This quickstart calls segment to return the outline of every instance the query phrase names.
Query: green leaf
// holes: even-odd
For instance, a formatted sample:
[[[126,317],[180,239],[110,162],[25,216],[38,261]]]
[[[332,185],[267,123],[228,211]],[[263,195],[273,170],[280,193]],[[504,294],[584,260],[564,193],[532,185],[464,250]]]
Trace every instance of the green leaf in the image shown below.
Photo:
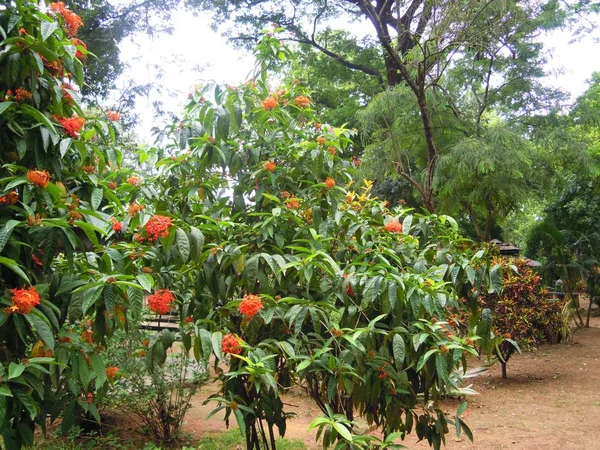
[[[185,263],[189,260],[190,252],[190,243],[187,234],[180,228],[176,228],[176,237],[177,247],[180,253],[182,258],[182,262]]]
[[[333,428],[346,440],[350,442],[352,442],[352,435],[348,428],[342,424],[337,422],[333,422]]]
[[[105,284],[99,286],[95,286],[85,291],[83,295],[82,308],[82,312],[84,316],[90,307],[95,304],[102,294]]]
[[[395,361],[396,368],[400,369],[404,360],[405,356],[405,343],[403,337],[398,334],[394,334],[392,341],[392,348]]]
[[[102,188],[95,188],[92,190],[91,197],[91,204],[94,210],[97,210],[102,202],[104,191]]]
[[[15,261],[9,258],[4,257],[0,257],[0,264],[4,265],[10,269],[23,279],[25,281],[29,284],[30,284],[30,280],[29,279],[25,273]]]
[[[22,104],[20,107],[21,111],[22,111],[40,123],[44,125],[51,130],[52,134],[57,134],[56,129],[53,124],[46,116],[36,109],[26,104]]]
[[[24,392],[20,390],[14,390],[14,394],[25,408],[26,408],[29,413],[30,419],[33,420],[37,416],[38,412],[37,405],[29,395]]]
[[[58,27],[58,22],[54,21],[42,21],[41,26],[41,31],[42,41],[45,41]]]
[[[222,339],[223,337],[221,332],[217,331],[217,332],[212,333],[212,339],[211,337],[212,344],[212,348],[215,355],[219,360],[223,358],[222,343]]]
[[[30,313],[24,315],[25,319],[28,321],[32,328],[38,335],[43,342],[54,352],[55,345],[54,336],[51,329],[50,324],[40,311],[35,310]]]
[[[142,273],[144,274],[137,274],[136,279],[143,288],[145,291],[150,292],[152,291],[154,285],[154,281],[153,277],[148,274]]]
[[[14,102],[10,101],[6,101],[4,102],[0,102],[0,115],[10,107]]]
[[[10,380],[18,377],[22,374],[25,369],[25,366],[21,364],[17,364],[13,362],[9,363],[8,378]]]
[[[14,220],[9,220],[2,228],[0,231],[0,252],[3,250],[9,238],[12,233],[12,231],[16,226],[20,224],[20,221]]]

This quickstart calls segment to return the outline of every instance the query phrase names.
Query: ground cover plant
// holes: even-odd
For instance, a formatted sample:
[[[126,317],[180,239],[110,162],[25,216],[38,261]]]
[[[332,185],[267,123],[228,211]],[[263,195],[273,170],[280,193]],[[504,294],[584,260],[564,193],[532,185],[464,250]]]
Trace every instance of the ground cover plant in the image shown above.
[[[371,183],[357,176],[350,130],[318,122],[306,88],[293,79],[276,88],[269,83],[269,70],[285,61],[290,54],[273,33],[266,33],[256,49],[256,76],[240,87],[201,86],[191,92],[182,120],[167,128],[155,148],[140,153],[140,162],[152,165],[152,173],[136,173],[124,165],[118,141],[119,113],[105,110],[100,117],[87,116],[77,101],[86,47],[75,37],[82,20],[59,1],[44,8],[25,0],[9,4],[2,10],[0,136],[2,151],[0,258],[4,307],[0,312],[1,379],[0,384],[0,432],[8,449],[32,444],[34,428],[61,417],[65,434],[83,420],[101,421],[97,407],[127,373],[105,354],[116,332],[129,333],[145,311],[160,316],[173,313],[178,319],[178,333],[166,330],[151,335],[138,352],[150,374],[164,366],[176,340],[203,365],[213,359],[222,390],[209,400],[242,430],[247,449],[276,449],[278,433],[284,436],[288,415],[280,395],[293,384],[303,386],[324,414],[312,423],[325,445],[340,448],[398,448],[394,441],[412,432],[439,449],[451,426],[472,435],[461,417],[465,404],[450,418],[435,406],[439,397],[461,389],[461,373],[487,330],[479,325],[479,292],[500,290],[500,269],[492,265],[486,253],[461,236],[455,221],[448,216],[417,213],[371,196]],[[383,432],[382,438],[354,433],[355,413]],[[464,308],[474,317],[466,331],[461,331],[450,314]],[[182,418],[161,420],[169,425],[169,439]]]

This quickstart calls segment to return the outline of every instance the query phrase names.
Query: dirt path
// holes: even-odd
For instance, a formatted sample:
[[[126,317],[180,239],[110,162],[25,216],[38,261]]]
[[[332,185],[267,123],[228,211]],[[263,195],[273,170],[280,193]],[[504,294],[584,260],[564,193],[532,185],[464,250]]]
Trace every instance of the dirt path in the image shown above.
[[[600,449],[600,357],[600,318],[592,318],[592,328],[577,331],[572,345],[543,346],[534,352],[513,356],[508,365],[508,380],[502,380],[499,365],[474,380],[473,388],[481,394],[470,398],[465,420],[471,428],[476,439],[473,444],[464,437],[457,439],[453,430],[448,436],[446,448],[450,450],[504,450],[591,450]],[[311,450],[319,448],[314,439],[315,432],[307,430],[309,422],[320,413],[307,399],[287,395],[285,402],[292,405],[289,410],[297,412],[297,417],[289,421],[286,437],[303,439]],[[208,385],[194,400],[194,405],[186,417],[185,430],[197,436],[226,429],[220,414],[206,421],[206,416],[214,408],[214,404],[203,406],[202,401],[216,389]],[[427,443],[417,443],[415,438],[409,437],[404,444],[411,449],[429,449]],[[459,402],[445,402],[441,407],[451,415],[455,412]]]

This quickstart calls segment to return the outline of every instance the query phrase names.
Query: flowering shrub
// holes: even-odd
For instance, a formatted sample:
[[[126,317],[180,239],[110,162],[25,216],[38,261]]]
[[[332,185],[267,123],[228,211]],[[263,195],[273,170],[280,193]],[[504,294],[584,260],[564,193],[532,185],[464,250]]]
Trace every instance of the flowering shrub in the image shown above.
[[[502,366],[502,377],[507,378],[506,365],[512,355],[521,347],[530,348],[545,343],[556,343],[559,337],[562,321],[562,313],[564,302],[551,299],[541,284],[541,276],[528,267],[524,259],[516,259],[500,258],[495,261],[502,270],[503,277],[502,290],[493,293],[483,292],[480,300],[482,305],[482,314],[489,321],[486,325],[492,329],[493,333],[489,339],[494,343],[487,348],[495,353]]]
[[[305,89],[297,82],[273,90],[265,73],[257,73],[253,81],[225,89],[210,84],[194,89],[182,118],[165,130],[166,148],[143,155],[163,171],[153,182],[159,192],[155,209],[169,216],[181,218],[186,231],[178,230],[162,242],[173,242],[175,250],[152,262],[155,271],[165,270],[159,265],[180,264],[186,269],[172,278],[181,295],[182,345],[207,364],[210,358],[230,367],[217,373],[222,389],[211,398],[227,419],[234,418],[245,435],[247,449],[272,448],[277,430],[283,435],[288,414],[280,398],[282,391],[295,383],[304,386],[326,417],[347,432],[328,435],[342,448],[355,442],[349,427],[356,413],[384,432],[384,440],[396,432],[413,433],[439,447],[450,424],[469,433],[459,414],[453,419],[424,406],[450,391],[460,389],[460,373],[466,366],[466,355],[477,353],[473,346],[481,339],[474,330],[462,332],[450,322],[450,309],[478,308],[476,293],[484,283],[491,293],[496,287],[485,252],[476,250],[459,235],[456,223],[447,216],[423,216],[401,208],[393,209],[370,194],[371,183],[357,180],[350,130],[324,125],[313,114]],[[286,50],[275,37],[266,35],[255,53],[261,58],[285,59]],[[355,436],[357,444],[367,438]],[[470,297],[466,305],[458,299]]]

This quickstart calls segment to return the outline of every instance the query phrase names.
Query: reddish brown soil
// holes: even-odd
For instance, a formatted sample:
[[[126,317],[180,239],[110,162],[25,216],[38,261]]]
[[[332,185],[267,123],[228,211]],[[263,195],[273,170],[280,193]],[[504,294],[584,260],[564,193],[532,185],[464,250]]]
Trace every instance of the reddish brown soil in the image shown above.
[[[504,450],[592,450],[600,448],[600,355],[600,318],[594,317],[590,329],[582,329],[576,333],[571,345],[542,346],[535,351],[513,356],[508,365],[508,380],[501,379],[499,364],[485,374],[473,380],[473,387],[480,395],[469,397],[469,406],[464,418],[474,433],[474,444],[463,437],[458,439],[453,431],[448,435],[446,448],[450,450]],[[296,412],[297,417],[289,421],[286,437],[303,439],[309,448],[319,448],[314,439],[315,430],[308,431],[308,424],[321,412],[302,396],[287,395],[284,401],[290,405],[287,410]],[[214,386],[207,386],[194,399],[194,404],[186,418],[185,430],[197,437],[226,429],[220,413],[206,421],[206,417],[215,404],[202,405],[205,398],[216,390]],[[429,448],[426,442],[417,443],[415,437],[409,437],[404,444],[413,449],[424,449]],[[456,411],[459,401],[447,401],[441,407],[451,415]]]

